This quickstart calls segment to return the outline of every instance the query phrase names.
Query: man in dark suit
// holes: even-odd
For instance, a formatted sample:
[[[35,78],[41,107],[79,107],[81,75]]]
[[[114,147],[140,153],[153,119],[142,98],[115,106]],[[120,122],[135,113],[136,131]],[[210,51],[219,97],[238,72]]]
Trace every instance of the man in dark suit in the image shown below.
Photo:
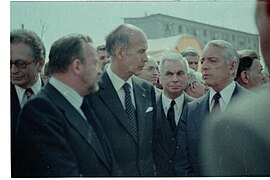
[[[177,139],[177,128],[180,117],[182,113],[183,107],[185,107],[187,103],[193,101],[193,98],[187,95],[184,91],[186,87],[188,79],[188,63],[184,61],[187,61],[179,54],[170,52],[165,54],[160,57],[160,78],[163,89],[163,92],[157,95],[157,116],[155,132],[154,151],[154,158],[157,172],[157,176],[175,176],[175,158]],[[174,105],[171,109],[170,104],[174,101]],[[171,116],[170,113],[174,113]]]
[[[150,83],[132,75],[138,75],[143,68],[147,58],[146,49],[147,51],[147,40],[143,31],[137,27],[129,24],[123,24],[118,27],[106,37],[106,47],[108,52],[111,57],[111,63],[107,69],[102,75],[99,84],[100,89],[89,98],[91,102],[94,110],[102,124],[108,137],[118,164],[123,170],[125,176],[154,176],[154,167],[152,147],[153,132],[153,121],[155,117],[155,89]]]
[[[14,149],[16,145],[15,140],[15,134],[18,116],[22,106],[24,105],[28,98],[27,91],[32,96],[36,95],[40,90],[43,84],[39,74],[44,64],[45,60],[45,48],[40,38],[34,32],[26,30],[15,30],[11,32],[10,39],[10,75],[11,83],[10,87],[11,95],[11,176],[15,176],[16,170],[16,162],[15,158]]]
[[[237,69],[238,61],[238,55],[236,51],[230,43],[222,40],[214,40],[207,43],[202,54],[202,74],[206,84],[210,88],[209,92],[200,98],[188,104],[184,110],[180,122],[178,133],[178,140],[176,156],[176,171],[178,176],[208,176],[208,174],[204,174],[202,170],[206,164],[203,163],[201,159],[200,152],[204,144],[201,144],[201,139],[202,135],[201,132],[204,125],[207,120],[210,113],[223,113],[233,102],[234,98],[238,95],[246,92],[246,90],[236,83],[234,81]]]
[[[227,113],[216,117],[217,121],[209,121],[207,125],[208,129],[204,129],[205,133],[204,141],[205,145],[202,152],[203,153],[204,161],[209,165],[204,169],[206,173],[218,176],[270,176],[270,125],[270,115],[269,111],[270,103],[270,89],[269,88],[263,91],[259,90],[254,97],[248,96],[241,96],[235,104],[229,109]],[[258,1],[256,8],[256,21],[260,36],[260,40],[262,51],[266,66],[270,68],[270,5],[270,1]]]
[[[88,103],[83,100],[84,96],[98,89],[97,80],[98,74],[96,50],[92,44],[92,40],[87,36],[74,34],[61,38],[53,43],[50,51],[49,60],[49,68],[52,76],[49,81],[39,93],[25,104],[21,111],[16,134],[18,142],[18,177],[56,177],[79,176],[113,176],[118,175],[118,170],[116,166],[112,152],[103,129]]]

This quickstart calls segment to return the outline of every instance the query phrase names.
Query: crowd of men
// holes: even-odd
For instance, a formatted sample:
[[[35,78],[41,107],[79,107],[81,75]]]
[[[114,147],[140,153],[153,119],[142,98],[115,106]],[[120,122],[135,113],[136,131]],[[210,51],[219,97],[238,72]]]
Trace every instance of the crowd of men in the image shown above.
[[[129,177],[142,176],[257,176],[270,176],[270,140],[269,129],[270,125],[268,109],[270,105],[269,75],[264,75],[260,58],[254,50],[237,51],[230,42],[222,40],[212,40],[206,44],[200,56],[196,49],[189,47],[180,53],[167,51],[157,58],[147,55],[147,37],[141,29],[131,24],[122,24],[115,28],[106,38],[106,44],[96,48],[89,36],[78,34],[67,35],[55,41],[50,48],[48,61],[45,65],[46,51],[42,41],[34,32],[26,30],[13,30],[10,36],[11,118],[11,177],[76,177],[121,176]],[[261,49],[266,65],[270,70],[270,1],[258,1],[256,8],[256,21],[260,36]]]

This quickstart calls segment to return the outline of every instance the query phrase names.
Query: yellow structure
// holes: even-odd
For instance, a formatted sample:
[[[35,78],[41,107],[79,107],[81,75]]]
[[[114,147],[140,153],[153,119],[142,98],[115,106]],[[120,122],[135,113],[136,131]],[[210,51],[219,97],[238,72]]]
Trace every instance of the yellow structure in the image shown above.
[[[155,57],[157,57],[166,51],[174,51],[179,53],[181,52],[188,47],[192,47],[196,49],[197,49],[198,52],[201,57],[201,55],[203,47],[202,48],[201,44],[198,39],[194,36],[190,34],[180,34],[182,35],[173,36],[165,38],[156,39],[152,39],[148,40],[148,49],[147,51],[148,55]]]

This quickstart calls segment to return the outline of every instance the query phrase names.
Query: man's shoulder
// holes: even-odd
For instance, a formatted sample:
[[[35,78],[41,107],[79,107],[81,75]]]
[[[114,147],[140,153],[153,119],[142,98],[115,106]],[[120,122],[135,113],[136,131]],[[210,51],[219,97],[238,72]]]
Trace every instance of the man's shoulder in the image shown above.
[[[134,85],[139,85],[146,89],[154,89],[154,86],[149,82],[145,80],[135,76],[132,76],[132,79],[134,83]]]

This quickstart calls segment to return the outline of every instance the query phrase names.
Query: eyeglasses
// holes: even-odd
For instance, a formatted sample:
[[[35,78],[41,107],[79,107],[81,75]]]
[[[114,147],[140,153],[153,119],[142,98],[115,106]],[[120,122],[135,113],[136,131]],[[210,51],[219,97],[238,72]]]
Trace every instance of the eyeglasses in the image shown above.
[[[29,65],[34,62],[34,60],[29,62],[27,62],[23,60],[17,60],[14,62],[10,61],[10,69],[11,69],[13,64],[19,69],[24,69]]]

